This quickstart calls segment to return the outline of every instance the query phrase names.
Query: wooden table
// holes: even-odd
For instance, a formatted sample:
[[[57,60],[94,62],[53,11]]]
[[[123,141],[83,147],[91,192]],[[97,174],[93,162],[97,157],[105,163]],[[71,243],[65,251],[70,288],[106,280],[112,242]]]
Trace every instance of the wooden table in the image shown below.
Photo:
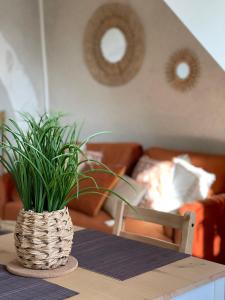
[[[48,280],[48,281],[79,292],[80,294],[71,298],[75,300],[148,300],[152,299],[163,300],[171,299],[194,300],[225,300],[225,266],[193,257],[189,257],[135,277],[125,281],[120,281],[80,268],[72,273],[65,276]],[[0,264],[6,264],[15,258],[14,242],[12,233],[0,236]]]

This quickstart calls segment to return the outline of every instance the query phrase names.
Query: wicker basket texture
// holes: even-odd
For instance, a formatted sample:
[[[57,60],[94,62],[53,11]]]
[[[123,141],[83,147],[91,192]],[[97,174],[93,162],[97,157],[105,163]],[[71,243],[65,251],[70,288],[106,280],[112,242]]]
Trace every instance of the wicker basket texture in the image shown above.
[[[66,264],[71,250],[73,239],[73,225],[67,207],[61,210],[50,212],[36,213],[32,211],[27,211],[21,210],[18,216],[15,229],[15,246],[18,260],[24,267],[32,269],[53,269],[62,266]]]

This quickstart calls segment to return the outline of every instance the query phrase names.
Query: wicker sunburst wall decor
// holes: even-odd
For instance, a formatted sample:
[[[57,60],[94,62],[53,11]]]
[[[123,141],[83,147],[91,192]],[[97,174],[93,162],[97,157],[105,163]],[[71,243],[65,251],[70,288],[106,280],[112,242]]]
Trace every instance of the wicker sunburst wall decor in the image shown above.
[[[170,58],[168,64],[167,62],[166,70],[166,74],[168,82],[176,89],[180,91],[184,92],[192,88],[196,83],[200,73],[200,68],[198,59],[194,53],[191,50],[187,49],[181,49],[174,53]],[[185,76],[179,76],[178,72],[178,68],[182,65],[186,68],[186,72]]]
[[[84,36],[84,57],[90,72],[97,81],[106,85],[115,86],[125,84],[134,77],[141,67],[144,55],[144,31],[137,15],[129,5],[117,3],[112,3],[110,4],[104,4],[97,9],[89,21],[86,28]],[[112,28],[116,28],[122,33],[125,38],[126,44],[126,49],[123,56],[119,61],[112,63],[105,58],[102,52],[101,45],[102,39],[105,33]]]

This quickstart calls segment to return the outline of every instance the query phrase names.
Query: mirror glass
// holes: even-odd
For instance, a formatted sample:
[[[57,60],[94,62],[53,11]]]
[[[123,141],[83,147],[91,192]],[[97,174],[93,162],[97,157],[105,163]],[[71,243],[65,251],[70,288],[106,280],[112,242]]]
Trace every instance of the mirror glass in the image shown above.
[[[106,31],[102,37],[100,46],[102,54],[106,61],[107,61],[111,63],[117,63],[122,60],[126,52],[127,44],[125,36],[122,31],[119,28],[113,27]]]
[[[176,74],[179,78],[183,80],[187,79],[190,74],[190,67],[186,62],[182,62],[178,64],[176,68]]]

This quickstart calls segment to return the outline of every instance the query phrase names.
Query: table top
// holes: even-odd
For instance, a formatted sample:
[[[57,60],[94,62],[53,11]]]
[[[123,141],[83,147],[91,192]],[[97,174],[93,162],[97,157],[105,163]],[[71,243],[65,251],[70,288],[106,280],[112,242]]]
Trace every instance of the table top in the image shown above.
[[[206,283],[220,278],[225,277],[225,266],[193,257],[188,257],[157,269],[145,273],[124,281],[119,281],[109,277],[80,268],[65,276],[56,278],[50,279],[48,281],[76,291],[80,293],[79,295],[70,298],[70,299],[81,300],[135,300],[168,299],[184,293]],[[13,234],[8,234],[0,236],[0,264],[6,264],[15,258],[14,241]]]

